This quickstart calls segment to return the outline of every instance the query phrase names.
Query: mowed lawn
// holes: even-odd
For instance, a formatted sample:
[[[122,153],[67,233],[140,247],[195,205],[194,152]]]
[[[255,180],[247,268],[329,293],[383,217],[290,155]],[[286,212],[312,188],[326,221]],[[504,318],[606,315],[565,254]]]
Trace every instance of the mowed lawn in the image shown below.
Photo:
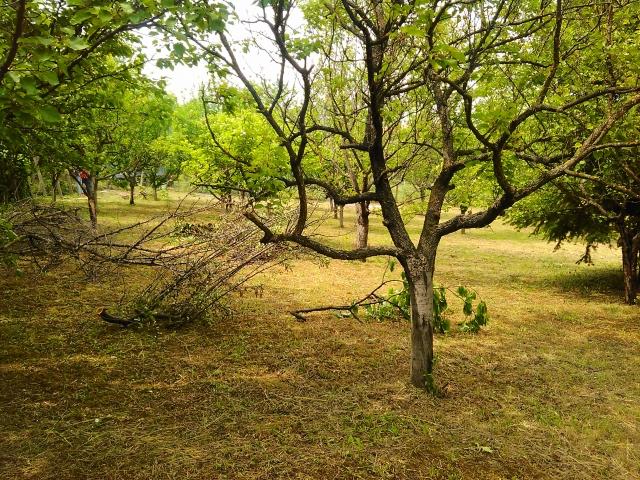
[[[261,296],[246,293],[233,299],[235,314],[178,330],[125,330],[97,319],[96,308],[115,304],[123,293],[135,289],[146,276],[135,271],[90,282],[70,264],[41,275],[28,270],[22,277],[2,276],[0,286],[0,479],[568,479],[640,479],[640,307],[623,306],[618,250],[601,247],[594,253],[595,266],[575,265],[583,247],[570,244],[555,252],[552,245],[498,222],[490,228],[457,233],[442,239],[435,283],[451,287],[463,284],[475,290],[489,305],[490,324],[477,335],[451,332],[436,339],[436,379],[445,395],[439,399],[408,385],[409,327],[405,321],[379,322],[314,313],[302,324],[287,313],[290,309],[351,302],[379,284],[387,259],[358,262],[328,261],[305,256],[254,281],[265,286]],[[126,223],[170,208],[176,202],[144,200],[130,208],[120,194],[102,195],[100,223]],[[340,246],[351,246],[354,216],[348,208],[344,230],[330,217],[318,225],[317,234]],[[379,216],[372,216],[372,244],[387,242]],[[453,325],[460,319],[454,297],[450,295]],[[421,216],[410,221],[414,235],[419,231]],[[314,217],[327,216],[326,205],[319,205]]]

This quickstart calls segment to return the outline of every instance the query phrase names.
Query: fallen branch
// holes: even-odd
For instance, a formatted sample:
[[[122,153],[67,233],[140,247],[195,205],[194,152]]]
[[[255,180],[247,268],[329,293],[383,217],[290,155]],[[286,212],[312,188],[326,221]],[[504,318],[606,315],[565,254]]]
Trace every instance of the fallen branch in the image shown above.
[[[356,320],[361,321],[357,314],[357,308],[361,306],[368,306],[388,302],[388,299],[375,295],[382,287],[390,283],[396,282],[400,282],[400,280],[385,280],[369,293],[359,300],[349,305],[333,305],[309,308],[295,310],[288,312],[300,322],[304,322],[308,319],[303,314],[326,311],[330,311],[349,312]]]
[[[98,316],[104,321],[109,323],[116,324],[120,325],[126,328],[127,327],[133,324],[140,324],[139,320],[135,318],[125,319],[109,314],[105,308],[101,308],[98,312]]]

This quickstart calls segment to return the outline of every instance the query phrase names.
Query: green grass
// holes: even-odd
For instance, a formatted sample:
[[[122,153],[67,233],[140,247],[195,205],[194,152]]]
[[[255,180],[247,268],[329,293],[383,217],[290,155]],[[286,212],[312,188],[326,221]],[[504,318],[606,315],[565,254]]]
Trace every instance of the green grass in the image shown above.
[[[448,286],[467,285],[489,303],[490,324],[477,335],[457,333],[436,337],[437,379],[446,396],[437,399],[408,385],[409,331],[406,322],[359,322],[326,314],[312,315],[306,323],[298,323],[287,313],[290,309],[351,301],[377,286],[385,266],[384,258],[363,262],[317,261],[304,257],[255,281],[265,285],[264,295],[236,297],[234,315],[176,331],[127,331],[98,321],[95,308],[110,305],[145,279],[139,271],[90,283],[70,264],[49,273],[0,278],[0,479],[325,479],[329,478],[434,479],[640,479],[640,310],[622,304],[618,252],[603,247],[594,252],[595,266],[575,265],[583,247],[570,244],[554,252],[553,246],[498,222],[493,227],[445,237],[439,251],[436,282]],[[117,192],[101,196],[100,221],[106,224],[127,223],[172,208],[176,197],[163,201],[142,200],[133,208]],[[351,246],[353,211],[347,210],[344,231],[330,217],[317,230],[335,245]],[[388,241],[378,217],[373,216],[371,242],[379,245]],[[420,217],[410,223],[412,235],[419,233]],[[65,203],[83,205],[78,198]]]

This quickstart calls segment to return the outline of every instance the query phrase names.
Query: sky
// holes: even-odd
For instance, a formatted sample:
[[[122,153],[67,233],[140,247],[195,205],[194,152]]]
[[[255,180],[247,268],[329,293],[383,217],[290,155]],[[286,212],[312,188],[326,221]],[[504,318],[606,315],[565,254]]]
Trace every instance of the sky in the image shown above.
[[[184,103],[190,99],[196,97],[199,89],[202,84],[206,84],[208,80],[208,73],[206,68],[203,64],[196,67],[191,67],[183,65],[176,65],[173,70],[167,69],[161,69],[156,66],[154,60],[148,63],[142,71],[146,76],[156,80],[164,78],[166,82],[166,90],[177,98],[180,103]]]
[[[145,53],[150,60],[142,71],[148,76],[156,81],[163,77],[166,82],[166,90],[177,98],[181,104],[192,98],[197,97],[199,88],[208,82],[209,77],[206,65],[202,63],[194,67],[183,65],[176,65],[173,70],[169,69],[162,69],[156,66],[155,60],[167,56],[168,50],[164,52],[156,52],[156,48],[152,46],[152,37],[142,31],[142,40]],[[253,77],[259,75],[269,78],[274,78],[280,69],[268,56],[261,52],[251,51],[245,54],[240,51],[236,52],[239,61],[243,64]],[[259,10],[254,4],[254,0],[236,0],[233,5],[241,19],[249,19],[256,16]],[[229,26],[229,36],[237,40],[246,39],[249,33],[247,26],[240,24]],[[303,23],[301,12],[296,12],[289,24],[297,28]]]

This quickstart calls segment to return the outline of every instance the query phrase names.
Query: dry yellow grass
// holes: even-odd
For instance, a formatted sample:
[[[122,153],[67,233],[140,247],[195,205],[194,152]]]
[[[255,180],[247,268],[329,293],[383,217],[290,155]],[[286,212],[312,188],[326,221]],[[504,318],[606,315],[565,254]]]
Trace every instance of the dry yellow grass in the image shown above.
[[[499,223],[492,228],[446,237],[439,252],[437,283],[453,286],[461,283],[476,289],[489,304],[491,323],[476,336],[454,332],[437,338],[437,379],[448,395],[437,399],[408,385],[408,325],[403,322],[362,322],[321,313],[300,324],[286,313],[292,308],[346,302],[364,294],[379,282],[385,261],[320,263],[305,258],[256,280],[265,284],[264,296],[236,298],[236,315],[178,331],[129,331],[99,322],[94,315],[96,306],[108,305],[142,279],[139,273],[89,284],[71,266],[45,274],[0,279],[0,479],[374,479],[640,479],[640,309],[621,304],[617,251],[600,248],[594,266],[574,265],[581,248],[573,245],[554,253],[551,246]],[[125,222],[168,207],[169,203],[144,201],[132,209],[115,194],[102,200],[102,220]],[[331,218],[318,231],[345,245],[351,241]],[[386,241],[377,218],[371,231],[374,244]],[[413,219],[412,230],[417,233],[420,219]],[[352,226],[351,211],[347,211],[346,226]]]

